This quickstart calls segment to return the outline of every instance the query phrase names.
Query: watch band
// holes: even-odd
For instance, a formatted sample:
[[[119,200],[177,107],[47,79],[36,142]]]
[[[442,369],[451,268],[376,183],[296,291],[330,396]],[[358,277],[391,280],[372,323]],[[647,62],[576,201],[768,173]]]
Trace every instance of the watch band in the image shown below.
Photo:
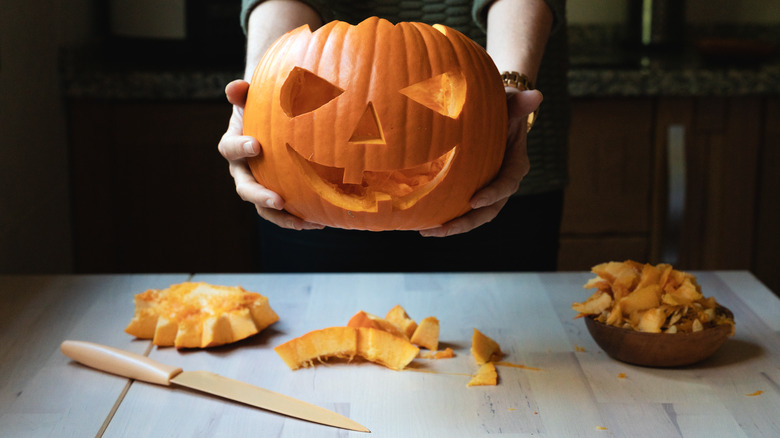
[[[522,91],[534,89],[533,83],[529,80],[527,76],[518,72],[512,71],[513,72],[507,71],[500,73],[505,87],[511,87],[516,88]],[[527,132],[530,131],[538,116],[539,108],[537,108],[534,112],[528,115],[527,126]]]

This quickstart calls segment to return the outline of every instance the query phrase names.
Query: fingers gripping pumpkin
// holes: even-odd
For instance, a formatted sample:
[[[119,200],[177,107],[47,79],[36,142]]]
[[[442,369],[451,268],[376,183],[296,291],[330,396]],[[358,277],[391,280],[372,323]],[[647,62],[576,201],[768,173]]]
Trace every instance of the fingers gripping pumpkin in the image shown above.
[[[409,229],[414,230],[435,227],[468,211],[471,195],[494,178],[502,162],[506,137],[506,99],[499,73],[486,51],[462,34],[445,26],[403,22],[396,25],[374,16],[355,26],[342,22],[331,22],[312,33],[306,25],[287,33],[271,47],[260,62],[252,78],[244,115],[244,132],[258,138],[264,153],[248,162],[257,181],[284,197],[287,211],[309,221],[339,228],[377,230]]]

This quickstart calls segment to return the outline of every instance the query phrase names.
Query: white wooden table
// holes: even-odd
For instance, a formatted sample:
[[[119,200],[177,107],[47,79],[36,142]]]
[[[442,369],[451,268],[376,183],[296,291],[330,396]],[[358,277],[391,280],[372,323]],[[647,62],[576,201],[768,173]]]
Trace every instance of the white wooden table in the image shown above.
[[[696,272],[706,296],[714,296],[736,314],[736,334],[712,358],[698,365],[679,369],[654,369],[629,365],[610,359],[597,347],[569,305],[590,295],[581,287],[589,273],[529,274],[413,274],[205,275],[0,276],[0,437],[286,436],[469,437],[491,434],[543,437],[721,437],[780,437],[780,300],[747,272]],[[132,296],[149,288],[163,288],[186,279],[242,287],[267,295],[281,320],[259,335],[233,345],[209,350],[181,351],[152,347],[149,341],[136,340],[122,331],[133,314]],[[441,320],[441,342],[455,350],[455,359],[414,360],[414,370],[396,372],[372,363],[337,363],[291,372],[271,348],[313,329],[345,324],[358,309],[381,315],[398,303],[416,320],[432,315]],[[313,424],[189,391],[130,381],[75,364],[58,351],[64,339],[93,341],[141,353],[188,370],[204,369],[277,391],[339,412],[370,428],[370,435]],[[499,366],[500,384],[495,387],[465,387],[476,366],[469,352],[473,327],[496,339],[506,353],[505,361],[539,369]]]

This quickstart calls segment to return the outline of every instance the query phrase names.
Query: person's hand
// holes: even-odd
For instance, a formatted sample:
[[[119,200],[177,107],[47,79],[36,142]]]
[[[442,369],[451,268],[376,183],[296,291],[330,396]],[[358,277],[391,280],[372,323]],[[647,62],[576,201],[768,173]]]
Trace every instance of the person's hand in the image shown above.
[[[221,155],[228,161],[230,174],[234,179],[236,191],[242,199],[255,205],[258,214],[265,219],[281,227],[299,230],[306,229],[320,229],[324,226],[305,221],[284,211],[284,201],[280,195],[266,188],[257,182],[252,174],[247,161],[248,157],[258,156],[263,152],[258,140],[250,136],[243,135],[243,114],[249,87],[249,83],[243,80],[236,80],[229,83],[225,90],[228,101],[233,105],[233,109],[228,128],[219,143],[218,148]]]
[[[522,91],[507,87],[508,132],[506,150],[502,165],[495,179],[488,185],[474,194],[470,202],[473,210],[438,227],[420,231],[421,235],[428,237],[441,237],[468,232],[494,219],[509,199],[518,189],[521,181],[529,171],[531,165],[528,158],[526,140],[528,115],[538,108],[542,100],[542,94],[536,90]]]

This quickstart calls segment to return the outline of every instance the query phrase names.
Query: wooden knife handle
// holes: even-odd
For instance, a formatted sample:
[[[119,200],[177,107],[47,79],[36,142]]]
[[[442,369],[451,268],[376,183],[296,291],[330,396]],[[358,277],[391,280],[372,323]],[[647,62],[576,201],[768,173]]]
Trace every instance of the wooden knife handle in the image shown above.
[[[181,368],[167,365],[153,360],[145,356],[103,345],[82,341],[66,340],[61,345],[61,350],[64,355],[74,360],[90,367],[121,376],[156,384],[170,386],[170,379],[182,372]]]

